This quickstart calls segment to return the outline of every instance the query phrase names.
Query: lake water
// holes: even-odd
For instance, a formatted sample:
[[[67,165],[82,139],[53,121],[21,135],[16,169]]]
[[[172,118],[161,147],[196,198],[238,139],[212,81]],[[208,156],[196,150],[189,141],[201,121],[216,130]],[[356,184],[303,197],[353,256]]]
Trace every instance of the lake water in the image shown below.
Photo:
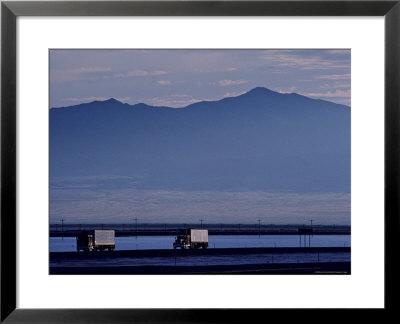
[[[350,235],[315,235],[308,237],[293,235],[261,235],[260,237],[257,235],[209,235],[209,248],[239,248],[262,247],[298,247],[302,246],[321,247],[351,247],[351,239]],[[115,237],[115,250],[135,250],[158,249],[172,249],[175,236],[133,236],[129,237]],[[51,237],[49,242],[50,246],[50,252],[59,252],[76,251],[76,237]]]

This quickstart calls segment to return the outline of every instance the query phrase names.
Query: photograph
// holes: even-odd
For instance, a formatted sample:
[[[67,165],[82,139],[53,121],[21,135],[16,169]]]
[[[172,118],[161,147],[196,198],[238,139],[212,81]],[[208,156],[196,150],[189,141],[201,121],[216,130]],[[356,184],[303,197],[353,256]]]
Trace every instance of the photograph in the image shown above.
[[[351,275],[351,48],[314,49],[257,48],[251,49],[160,49],[156,48],[120,49],[50,48],[48,52],[49,84],[49,275],[293,275]]]

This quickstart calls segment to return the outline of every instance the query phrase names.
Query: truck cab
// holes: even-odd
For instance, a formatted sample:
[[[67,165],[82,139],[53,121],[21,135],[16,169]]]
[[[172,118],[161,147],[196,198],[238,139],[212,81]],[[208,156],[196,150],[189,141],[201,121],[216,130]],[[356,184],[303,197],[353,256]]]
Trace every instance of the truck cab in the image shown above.
[[[176,238],[175,242],[173,243],[173,247],[174,249],[178,248],[185,249],[190,247],[190,235],[189,235],[187,230],[186,229],[184,230],[180,230],[177,235]]]
[[[77,250],[79,253],[82,249],[83,252],[87,252],[88,251],[93,250],[93,236],[91,232],[92,231],[83,231],[76,239]]]

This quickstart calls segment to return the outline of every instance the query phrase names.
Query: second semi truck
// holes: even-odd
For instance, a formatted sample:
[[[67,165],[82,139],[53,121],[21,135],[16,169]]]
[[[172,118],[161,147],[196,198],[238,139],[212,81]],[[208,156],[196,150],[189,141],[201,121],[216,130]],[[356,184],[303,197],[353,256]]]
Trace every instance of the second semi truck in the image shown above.
[[[207,248],[208,246],[208,230],[202,229],[184,229],[179,232],[174,243],[173,244],[174,249],[178,248],[184,249],[189,248],[193,249],[202,248]]]

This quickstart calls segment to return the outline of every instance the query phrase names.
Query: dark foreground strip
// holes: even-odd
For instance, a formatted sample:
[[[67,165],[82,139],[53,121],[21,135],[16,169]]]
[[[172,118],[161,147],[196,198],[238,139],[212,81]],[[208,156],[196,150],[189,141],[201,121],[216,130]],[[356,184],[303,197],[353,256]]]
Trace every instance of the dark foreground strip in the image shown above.
[[[293,248],[276,248],[222,248],[194,249],[180,250],[168,249],[146,250],[130,250],[94,252],[50,252],[50,260],[53,261],[68,259],[86,260],[130,257],[171,257],[188,256],[225,255],[244,255],[264,253],[341,253],[345,252],[349,253],[352,249],[349,247],[327,247]]]
[[[351,274],[351,266],[350,262],[322,262],[320,263],[287,263],[265,264],[235,265],[194,266],[147,266],[95,267],[50,267],[50,274],[57,274],[61,275],[72,274],[97,274],[101,275],[108,274]]]

